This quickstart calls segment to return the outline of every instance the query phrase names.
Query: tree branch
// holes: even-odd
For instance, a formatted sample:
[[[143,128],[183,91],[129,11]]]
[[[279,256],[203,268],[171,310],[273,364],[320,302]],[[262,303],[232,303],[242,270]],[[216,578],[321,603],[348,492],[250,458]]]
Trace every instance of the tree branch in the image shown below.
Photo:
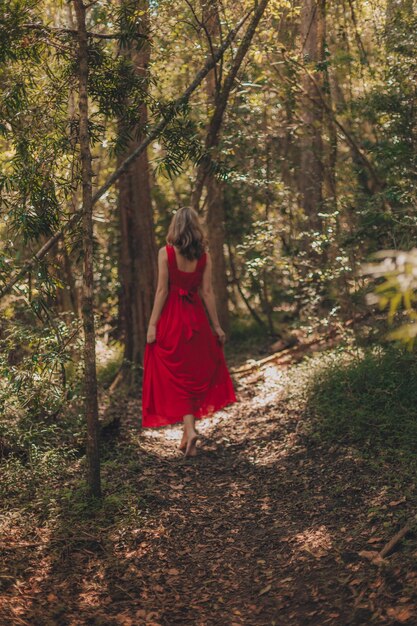
[[[52,27],[41,24],[29,23],[22,26],[29,30],[37,30],[59,35],[60,34],[70,34],[76,36],[79,32],[75,29],[56,27]],[[87,31],[87,36],[90,37],[109,40],[119,39],[121,34],[99,33]],[[140,34],[136,36],[147,39],[149,37],[144,34]]]
[[[216,98],[215,109],[208,128],[205,145],[206,153],[206,158],[203,159],[198,167],[195,186],[191,202],[193,208],[198,209],[206,177],[211,163],[211,159],[209,154],[210,150],[217,145],[220,131],[229,97],[232,88],[238,72],[247,53],[260,20],[268,4],[268,0],[261,0],[258,5],[251,21],[240,44],[231,68],[225,79],[222,87]]]

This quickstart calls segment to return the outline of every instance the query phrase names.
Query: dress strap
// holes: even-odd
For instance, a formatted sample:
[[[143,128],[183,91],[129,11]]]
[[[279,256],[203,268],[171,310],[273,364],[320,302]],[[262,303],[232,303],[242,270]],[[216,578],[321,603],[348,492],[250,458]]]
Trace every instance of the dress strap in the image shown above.
[[[174,249],[172,245],[167,244],[166,247],[168,260],[168,264],[169,268],[175,268],[176,266],[176,262],[175,253]]]

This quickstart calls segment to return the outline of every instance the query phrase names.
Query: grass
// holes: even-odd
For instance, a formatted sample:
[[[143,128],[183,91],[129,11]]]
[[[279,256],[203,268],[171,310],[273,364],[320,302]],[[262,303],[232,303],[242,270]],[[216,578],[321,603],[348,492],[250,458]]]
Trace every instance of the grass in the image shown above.
[[[336,353],[331,361],[314,373],[309,391],[309,405],[314,414],[320,434],[323,438],[337,442],[352,444],[374,455],[387,459],[390,457],[417,466],[417,355],[394,348],[373,348],[360,355],[346,359]]]

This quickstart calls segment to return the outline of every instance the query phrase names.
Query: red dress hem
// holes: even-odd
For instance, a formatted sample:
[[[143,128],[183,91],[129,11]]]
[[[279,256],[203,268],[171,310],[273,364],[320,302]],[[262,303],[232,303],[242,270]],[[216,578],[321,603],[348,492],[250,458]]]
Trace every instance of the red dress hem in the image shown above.
[[[141,424],[141,429],[148,428],[159,428],[180,423],[183,421],[183,416],[178,417],[176,416],[171,417],[167,416],[163,416],[152,414],[148,414],[147,417],[152,420],[155,420],[152,425]],[[213,406],[209,410],[201,412],[201,413],[197,411],[194,415],[195,421],[211,417],[213,417],[216,412],[238,401],[236,398],[227,401],[223,401]],[[158,424],[155,423],[157,420]]]

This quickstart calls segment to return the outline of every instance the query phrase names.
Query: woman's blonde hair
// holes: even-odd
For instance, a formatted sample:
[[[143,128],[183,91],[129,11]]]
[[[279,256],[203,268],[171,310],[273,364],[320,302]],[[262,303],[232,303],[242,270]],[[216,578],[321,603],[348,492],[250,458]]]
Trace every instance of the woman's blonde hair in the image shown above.
[[[207,247],[207,241],[204,232],[200,223],[199,217],[196,211],[190,207],[183,207],[178,209],[172,218],[168,231],[166,242],[171,245],[175,246],[184,257],[190,260],[199,259]]]

